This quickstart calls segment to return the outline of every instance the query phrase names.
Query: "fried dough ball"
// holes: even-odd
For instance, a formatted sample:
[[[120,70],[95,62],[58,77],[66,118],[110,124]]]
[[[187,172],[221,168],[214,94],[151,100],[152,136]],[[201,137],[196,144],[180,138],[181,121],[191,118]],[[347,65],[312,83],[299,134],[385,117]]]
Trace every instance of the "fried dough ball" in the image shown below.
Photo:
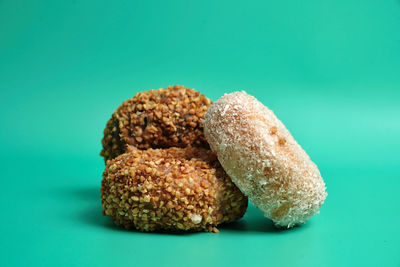
[[[274,221],[276,225],[290,228],[297,224],[304,223],[313,215],[319,213],[319,209],[327,196],[325,184],[316,165],[312,162],[307,154],[297,143],[282,123],[271,111],[255,98],[242,91],[225,95],[215,102],[208,110],[205,116],[204,127],[206,137],[213,151],[215,151],[222,166],[233,181],[240,189],[266,216]]]
[[[183,147],[191,146],[209,148],[208,144],[203,133],[203,124],[202,120],[208,107],[213,102],[209,99],[199,92],[182,86],[176,85],[164,89],[152,90],[138,93],[132,98],[126,101],[114,112],[111,118],[107,123],[102,141],[103,148],[100,155],[104,157],[105,162],[125,152],[127,144],[141,149],[156,148]]]
[[[101,192],[102,204],[104,209],[103,214],[111,217],[117,225],[121,225],[128,229],[136,229],[142,231],[168,230],[173,231],[211,231],[218,232],[216,225],[231,222],[242,217],[247,209],[247,199],[232,182],[220,165],[214,153],[210,150],[199,148],[189,147],[185,148],[153,149],[141,150],[134,148],[112,160],[108,161],[103,176]]]

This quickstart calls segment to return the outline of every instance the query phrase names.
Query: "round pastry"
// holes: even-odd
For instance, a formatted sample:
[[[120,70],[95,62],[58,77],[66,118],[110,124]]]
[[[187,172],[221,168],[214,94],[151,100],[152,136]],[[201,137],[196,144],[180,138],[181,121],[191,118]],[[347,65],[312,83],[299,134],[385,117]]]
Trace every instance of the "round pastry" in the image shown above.
[[[255,98],[243,92],[237,92],[226,94],[209,107],[204,120],[204,131],[211,148],[217,155],[220,162],[224,169],[233,181],[245,195],[249,197],[250,201],[278,226],[291,227],[300,223],[304,223],[312,216],[318,212],[327,195],[324,182],[317,167],[305,152],[297,143],[282,123],[271,111]]]
[[[103,148],[100,154],[106,161],[115,157],[125,152],[127,144],[141,149],[156,148],[183,147],[191,146],[208,148],[208,144],[203,133],[203,124],[202,120],[208,107],[213,102],[209,99],[199,92],[182,86],[176,85],[164,89],[152,90],[145,92],[139,92],[132,98],[124,102],[113,114],[111,118],[107,123],[102,141]]]
[[[112,160],[108,161],[103,176],[101,191],[102,204],[104,209],[103,214],[112,218],[117,225],[121,225],[128,229],[136,229],[142,231],[166,230],[171,231],[211,231],[218,232],[216,225],[231,222],[242,217],[247,209],[247,199],[232,182],[220,165],[214,153],[210,150],[192,147],[184,148],[155,149],[141,150],[134,148]]]

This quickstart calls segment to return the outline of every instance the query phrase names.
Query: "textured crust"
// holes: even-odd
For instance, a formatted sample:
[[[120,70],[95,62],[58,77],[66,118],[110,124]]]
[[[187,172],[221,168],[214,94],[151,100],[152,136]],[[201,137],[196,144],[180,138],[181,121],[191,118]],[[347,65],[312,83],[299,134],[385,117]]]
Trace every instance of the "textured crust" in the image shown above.
[[[208,110],[205,116],[204,127],[206,137],[213,151],[215,151],[221,164],[233,181],[240,189],[266,216],[274,221],[277,225],[289,228],[297,224],[302,223],[318,212],[327,195],[325,185],[318,169],[305,152],[297,143],[285,127],[267,107],[253,97],[242,91],[225,95],[215,102]]]
[[[152,90],[138,93],[132,98],[124,102],[114,113],[108,122],[104,131],[104,137],[102,141],[103,148],[100,154],[106,161],[113,158],[125,152],[127,145],[131,145],[140,149],[157,148],[182,147],[192,146],[208,148],[208,144],[203,133],[203,124],[202,119],[212,102],[199,92],[182,86],[176,85],[164,89]]]
[[[217,231],[216,226],[222,223],[228,223],[240,218],[244,215],[247,207],[247,199],[232,182],[220,165],[214,153],[209,150],[199,148],[189,147],[185,148],[155,149],[139,150],[135,148],[128,149],[128,152],[108,161],[103,176],[101,192],[102,204],[104,209],[103,214],[112,217],[117,225],[122,225],[128,229],[136,229],[142,231],[166,230],[173,231]]]

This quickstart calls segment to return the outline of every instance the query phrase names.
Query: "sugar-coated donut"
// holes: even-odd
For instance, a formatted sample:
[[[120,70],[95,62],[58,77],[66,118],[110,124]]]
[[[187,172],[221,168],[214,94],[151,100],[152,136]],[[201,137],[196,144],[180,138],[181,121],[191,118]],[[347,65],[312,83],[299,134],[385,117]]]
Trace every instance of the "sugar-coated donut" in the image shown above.
[[[103,156],[105,161],[112,159],[126,151],[127,144],[141,149],[156,148],[183,147],[191,146],[208,148],[208,144],[203,133],[203,124],[202,119],[208,107],[213,102],[199,92],[179,85],[175,85],[164,89],[152,90],[137,93],[133,98],[125,101],[113,114],[111,118],[107,123],[102,141],[103,148],[100,155]]]
[[[297,224],[304,223],[313,215],[317,214],[327,195],[325,184],[316,165],[311,161],[309,157],[293,138],[289,132],[273,112],[252,96],[244,92],[237,92],[226,94],[209,107],[204,120],[204,132],[212,150],[215,151],[222,166],[233,181],[239,188],[265,216],[273,220],[276,225],[289,228]]]
[[[107,165],[103,175],[101,194],[103,209],[103,215],[110,216],[117,225],[121,225],[128,229],[136,229],[142,231],[154,231],[158,230],[175,231],[209,231],[218,232],[216,226],[222,223],[228,223],[240,218],[245,214],[248,200],[232,182],[219,163],[215,154],[210,150],[192,147],[184,148],[153,149],[141,150],[128,146],[128,152],[120,155],[114,159],[107,161]]]

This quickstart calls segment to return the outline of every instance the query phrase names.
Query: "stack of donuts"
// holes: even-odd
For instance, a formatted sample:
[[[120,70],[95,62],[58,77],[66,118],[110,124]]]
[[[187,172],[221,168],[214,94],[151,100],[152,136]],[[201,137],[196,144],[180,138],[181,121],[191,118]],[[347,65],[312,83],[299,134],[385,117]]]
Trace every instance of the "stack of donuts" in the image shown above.
[[[225,95],[214,103],[198,91],[177,85],[138,93],[132,98],[124,102],[112,115],[105,128],[102,143],[103,148],[100,154],[106,163],[101,189],[103,215],[110,216],[118,226],[143,231],[199,231],[218,232],[217,225],[237,220],[244,215],[248,204],[248,199],[278,226],[289,228],[304,222],[318,212],[327,195],[325,185],[316,166],[293,138],[284,126],[266,106],[243,91]]]

